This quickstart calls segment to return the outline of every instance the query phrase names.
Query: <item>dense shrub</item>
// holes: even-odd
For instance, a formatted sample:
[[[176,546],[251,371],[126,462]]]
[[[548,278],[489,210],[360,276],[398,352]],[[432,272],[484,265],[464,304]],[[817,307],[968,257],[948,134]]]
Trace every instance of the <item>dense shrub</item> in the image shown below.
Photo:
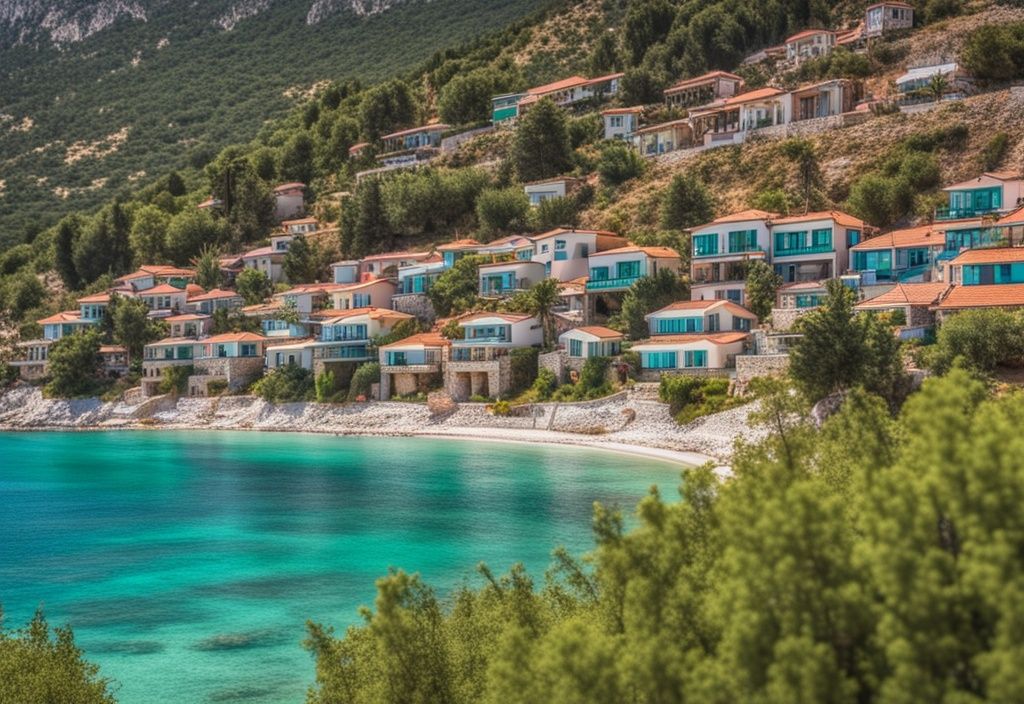
[[[631,179],[639,176],[644,172],[646,164],[642,156],[634,148],[622,141],[612,141],[602,147],[601,153],[597,166],[597,170],[603,184],[607,186],[617,186]]]
[[[158,389],[161,394],[165,394],[174,393],[180,395],[187,392],[187,388],[188,378],[194,373],[194,369],[192,365],[184,365],[180,366],[173,366],[167,367],[162,370],[161,378]]]
[[[962,52],[963,65],[980,80],[1008,80],[1024,77],[1024,21],[1013,23],[987,24],[979,27],[969,35]]]
[[[267,401],[273,403],[284,403],[311,400],[315,396],[313,375],[311,371],[297,365],[291,364],[276,368],[253,384],[252,392]]]
[[[372,385],[380,382],[381,374],[381,368],[379,363],[375,362],[363,364],[356,369],[351,380],[348,395],[348,401],[355,401],[362,397],[368,399],[371,397]]]
[[[999,366],[1024,363],[1024,317],[1018,312],[1012,312],[1000,309],[980,309],[960,312],[944,320],[938,331],[936,345],[926,353],[927,362],[937,373],[946,373],[957,363],[979,372],[990,373]]]
[[[529,387],[536,379],[538,375],[538,350],[531,348],[521,348],[510,351],[511,377],[511,393],[516,394]]]
[[[480,193],[476,202],[476,213],[482,234],[489,236],[501,233],[525,230],[527,223],[527,219],[530,209],[529,198],[521,187],[513,186],[503,189],[488,189]]]
[[[100,365],[99,349],[101,341],[97,330],[88,330],[63,337],[52,344],[48,354],[48,369],[49,381],[45,388],[46,394],[51,397],[60,398],[70,398],[92,394],[97,388],[97,377]]]

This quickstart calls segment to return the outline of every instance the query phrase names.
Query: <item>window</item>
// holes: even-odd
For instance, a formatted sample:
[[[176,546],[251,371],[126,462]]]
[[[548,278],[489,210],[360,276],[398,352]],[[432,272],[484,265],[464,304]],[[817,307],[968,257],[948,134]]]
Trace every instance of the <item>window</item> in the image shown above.
[[[709,234],[707,235],[698,235],[693,238],[694,256],[707,256],[717,254],[718,250],[718,234]]]
[[[739,317],[733,317],[733,330],[740,331],[749,332],[751,328],[751,320],[747,318]]]
[[[240,349],[241,347],[240,356],[245,357],[253,357],[257,355],[257,345],[254,343],[244,343],[240,345]]]
[[[216,356],[220,358],[224,358],[228,356],[227,349],[226,345],[221,344],[217,345]]]
[[[686,351],[684,354],[684,366],[687,368],[702,368],[707,367],[707,355],[706,351],[700,350],[696,350],[692,351]]]
[[[640,261],[636,260],[635,261],[617,262],[617,274],[616,278],[636,278],[640,276]]]
[[[757,230],[747,230],[743,231],[728,232],[729,249],[729,253],[754,251],[758,250],[757,237]]]
[[[589,245],[583,243],[580,247],[580,254],[581,258],[587,258],[589,255]]]
[[[649,369],[673,369],[677,368],[677,352],[645,352],[642,356],[642,367]]]
[[[846,233],[847,235],[847,246],[852,247],[860,242],[861,234],[860,230],[851,229],[847,229]]]
[[[352,300],[353,304],[353,307],[368,307],[372,305],[371,300],[371,294],[353,294]]]
[[[825,228],[812,231],[812,247],[819,248],[823,248],[827,247],[831,248],[832,244],[832,232],[831,228]]]
[[[569,339],[569,355],[572,357],[582,357],[582,341],[577,339]]]
[[[613,128],[621,128],[623,125],[623,116],[611,116],[610,121],[610,126]]]
[[[784,252],[802,249],[805,247],[806,235],[806,231],[798,232],[780,232],[775,234],[775,248],[777,252]]]
[[[684,318],[679,318],[661,319],[657,320],[657,334],[677,334],[696,333],[703,332],[704,326],[704,319],[701,317],[686,317]]]
[[[541,253],[545,253],[549,252],[549,245],[547,244],[542,244],[541,247]]]
[[[590,271],[590,279],[593,281],[601,281],[608,280],[609,276],[609,267],[593,267]]]
[[[719,314],[715,313],[708,316],[707,319],[707,332],[718,332],[720,329],[720,318]]]
[[[555,251],[565,250],[566,244],[565,240],[557,239],[555,241]]]
[[[601,343],[595,342],[587,342],[588,357],[594,357],[601,356],[601,352],[600,347]]]

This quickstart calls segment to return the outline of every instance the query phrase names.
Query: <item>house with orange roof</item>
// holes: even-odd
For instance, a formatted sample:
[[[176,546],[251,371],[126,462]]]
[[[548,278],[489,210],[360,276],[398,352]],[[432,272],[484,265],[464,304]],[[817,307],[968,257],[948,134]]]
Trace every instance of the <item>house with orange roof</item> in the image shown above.
[[[137,270],[114,280],[115,286],[130,287],[135,291],[139,291],[151,288],[159,284],[169,284],[182,289],[194,280],[195,274],[194,270],[185,268],[166,265],[143,265]]]
[[[888,313],[897,312],[902,314],[904,319],[904,328],[926,328],[934,325],[935,319],[934,308],[949,288],[949,285],[943,282],[930,282],[926,283],[898,283],[891,289],[880,295],[858,302],[855,306],[856,312],[865,312]],[[901,337],[907,338],[911,336],[901,333]]]
[[[733,97],[741,92],[745,83],[742,77],[725,71],[715,70],[699,76],[681,80],[663,91],[666,104],[672,107],[683,108],[690,108],[706,105],[716,100]]]
[[[478,250],[479,254],[498,257],[511,256],[518,260],[531,260],[534,250],[534,241],[527,235],[510,235],[484,244]]]
[[[273,190],[273,195],[275,202],[275,219],[279,222],[301,216],[305,211],[304,196],[306,184],[298,182],[290,182],[276,186]]]
[[[219,309],[231,310],[241,308],[244,303],[243,299],[235,290],[215,288],[197,295],[189,296],[187,300],[187,308],[194,312],[212,316]]]
[[[492,97],[492,123],[496,125],[501,123],[510,121],[522,116],[532,106],[544,98],[550,98],[556,105],[567,107],[591,99],[600,100],[617,94],[623,73],[614,73],[589,79],[576,75],[547,84],[530,88],[524,93],[510,93]]]
[[[337,310],[331,309],[318,311],[310,316],[315,339],[297,343],[286,342],[271,344],[266,351],[266,364],[268,369],[274,369],[285,364],[296,363],[305,368],[318,372],[326,365],[344,363],[356,365],[375,359],[376,355],[372,348],[373,338],[389,334],[397,323],[414,319],[411,315],[374,306],[347,310]]]
[[[640,120],[643,113],[643,108],[639,106],[606,109],[601,112],[604,128],[604,140],[630,140],[640,126]]]
[[[1024,205],[1024,178],[1017,172],[1007,171],[997,172],[986,172],[975,178],[947,186],[942,189],[948,196],[948,206],[936,209],[935,220],[954,220],[972,218],[995,214],[1003,215]]]
[[[971,249],[964,251],[948,263],[948,274],[947,279],[949,283],[962,286],[991,285],[1024,284],[1024,246]]]
[[[832,79],[801,87],[791,91],[789,114],[791,118],[790,122],[795,122],[836,116],[853,111],[863,95],[863,87],[860,82],[849,79]]]
[[[633,142],[641,155],[651,157],[694,146],[694,131],[690,118],[683,118],[637,128],[633,135]]]
[[[360,279],[369,276],[377,278],[392,277],[396,276],[399,268],[416,264],[430,258],[432,253],[428,251],[401,251],[369,255],[360,260],[359,271]]]
[[[784,283],[819,281],[835,278],[849,269],[849,249],[861,241],[871,229],[866,223],[855,217],[839,211],[823,211],[776,219],[771,222],[772,247],[771,260],[777,273],[782,277]]]
[[[564,350],[570,360],[584,360],[594,357],[611,357],[619,355],[624,337],[622,333],[603,326],[593,325],[572,328],[558,336],[559,347]]]
[[[413,335],[402,340],[382,346],[378,349],[378,357],[381,367],[380,390],[379,395],[381,400],[388,400],[395,396],[405,396],[421,393],[426,393],[441,386],[443,382],[442,366],[446,361],[451,342],[435,331]]]
[[[249,332],[234,332],[216,335],[198,340],[194,346],[193,373],[188,380],[188,394],[194,397],[204,397],[209,395],[209,385],[214,381],[226,383],[228,390],[236,391],[246,387],[263,374],[264,352],[268,340],[261,335]]]
[[[163,322],[169,326],[169,338],[197,338],[206,336],[210,333],[212,326],[212,317],[206,314],[196,313],[184,313],[163,318]]]
[[[895,0],[889,0],[869,5],[865,11],[863,36],[868,39],[882,36],[887,33],[892,31],[912,28],[914,21],[914,7],[908,3]]]
[[[274,283],[278,283],[284,280],[283,264],[287,249],[286,245],[282,250],[279,246],[271,245],[256,248],[245,252],[241,257],[244,267],[248,269],[256,269],[262,272]]]
[[[398,290],[396,282],[390,278],[383,278],[348,284],[335,284],[330,288],[329,293],[332,309],[339,310],[373,307],[384,309],[392,309],[392,298]]]
[[[475,254],[480,252],[484,248],[483,244],[476,240],[471,238],[462,238],[444,244],[437,247],[436,251],[441,254],[445,268],[451,268],[460,259],[468,254]]]
[[[281,228],[285,233],[293,235],[303,235],[317,232],[320,228],[319,221],[314,217],[305,217],[303,218],[285,220],[281,222]]]
[[[691,244],[692,248],[690,274],[692,300],[726,299],[743,306],[746,300],[745,283],[747,266],[754,260],[768,261],[771,247],[770,226],[773,219],[781,217],[777,214],[755,209],[750,209],[727,215],[691,229]]]
[[[543,201],[555,198],[563,198],[570,194],[580,184],[580,180],[572,177],[560,177],[523,184],[524,191],[529,199],[531,206],[539,206]]]
[[[532,261],[544,264],[545,276],[564,282],[587,276],[589,265],[589,258],[592,254],[622,247],[628,244],[627,240],[610,231],[590,230],[580,230],[573,228],[557,228],[531,237],[533,248]]]
[[[939,272],[934,270],[946,245],[945,233],[936,225],[927,224],[914,227],[895,230],[865,239],[850,248],[850,268],[861,276],[861,283],[868,286],[876,281],[925,281],[934,274],[937,278]]]
[[[445,389],[456,401],[464,401],[473,396],[497,398],[510,391],[512,380],[511,350],[540,346],[544,343],[542,323],[535,317],[524,314],[478,312],[459,317],[458,322],[462,337],[451,341],[450,360],[444,367]]]
[[[398,286],[395,296],[422,296],[426,294],[437,279],[447,268],[441,255],[437,254],[412,265],[405,266],[398,268]]]
[[[743,142],[750,131],[788,124],[791,118],[791,103],[788,93],[779,88],[763,87],[714,102],[703,108],[692,110],[689,120],[693,130],[693,142],[709,147]]]
[[[1013,310],[1024,308],[1024,284],[1014,283],[955,285],[949,288],[933,309],[940,324],[949,316],[963,310],[986,308],[995,308]]]
[[[674,302],[645,316],[651,335],[695,334],[725,332],[749,332],[757,326],[758,320],[755,314],[742,306],[727,300],[690,300]]]
[[[589,277],[586,291],[603,293],[628,290],[639,278],[646,276],[656,276],[660,270],[669,270],[678,274],[681,269],[681,259],[679,253],[668,247],[628,245],[627,246],[591,253],[588,259]]]
[[[735,368],[735,357],[744,353],[749,344],[750,334],[743,332],[721,332],[717,333],[679,334],[654,335],[633,345],[630,350],[641,355],[641,378],[650,381],[657,380],[663,374],[728,374],[730,370]]]
[[[384,162],[390,157],[403,153],[416,152],[420,150],[434,150],[440,148],[442,135],[452,127],[442,123],[434,123],[401,130],[381,136],[381,157]]]
[[[187,311],[186,306],[189,296],[187,290],[165,283],[138,292],[137,297],[143,301],[150,309],[150,315],[156,317],[164,317],[174,313]]]
[[[354,283],[358,281],[360,277],[359,268],[360,270],[360,264],[359,260],[343,260],[331,264],[332,282],[342,284]]]
[[[798,65],[807,59],[818,58],[830,54],[836,45],[836,32],[828,29],[816,29],[812,28],[796,33],[785,40],[786,60],[791,63]]]
[[[479,295],[485,298],[500,298],[510,296],[518,292],[525,291],[546,278],[545,267],[541,262],[518,260],[483,264],[478,267]]]

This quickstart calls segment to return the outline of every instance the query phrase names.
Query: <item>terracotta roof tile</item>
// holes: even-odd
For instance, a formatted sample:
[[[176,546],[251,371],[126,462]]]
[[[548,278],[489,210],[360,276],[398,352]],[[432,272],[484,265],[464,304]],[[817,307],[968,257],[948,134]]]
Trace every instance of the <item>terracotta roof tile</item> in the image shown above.
[[[415,346],[432,347],[444,347],[450,345],[450,341],[437,332],[419,333],[387,345],[383,345],[380,349]]]
[[[1024,284],[994,284],[987,285],[953,286],[936,307],[939,310],[951,310],[967,308],[1024,307]]]
[[[963,252],[949,263],[953,266],[958,266],[968,264],[1024,262],[1024,247],[994,247],[989,248],[970,249]]]
[[[943,232],[934,225],[923,225],[921,226],[896,230],[867,239],[851,247],[851,251],[868,251],[882,249],[924,247],[938,245],[944,246],[945,240]]]
[[[803,215],[785,217],[774,221],[772,225],[792,224],[820,220],[832,219],[837,223],[845,226],[863,230],[869,227],[865,222],[851,215],[838,211],[828,211],[810,212]]]
[[[583,326],[571,329],[566,332],[581,332],[602,339],[624,339],[623,333],[601,326]]]
[[[898,283],[893,289],[873,298],[857,303],[855,308],[863,310],[901,306],[930,306],[935,304],[950,286],[944,282],[928,282],[926,283]]]
[[[637,349],[645,346],[678,345],[707,341],[716,344],[730,344],[749,339],[749,333],[741,332],[722,332],[720,333],[681,335],[668,335],[654,336],[648,339],[640,341],[633,345],[632,349]]]
[[[678,301],[670,304],[647,315],[651,316],[658,313],[669,311],[683,311],[687,310],[696,311],[704,311],[712,309],[721,309],[729,311],[732,315],[756,319],[757,317],[753,312],[733,302],[722,299],[713,299],[715,300]]]
[[[669,247],[628,245],[628,246],[592,253],[588,256],[592,258],[609,255],[632,253],[643,253],[650,257],[657,258],[680,258],[679,253]]]
[[[666,94],[694,86],[700,85],[711,82],[717,78],[725,78],[742,81],[741,77],[725,71],[715,70],[696,77],[682,80],[663,91]]]

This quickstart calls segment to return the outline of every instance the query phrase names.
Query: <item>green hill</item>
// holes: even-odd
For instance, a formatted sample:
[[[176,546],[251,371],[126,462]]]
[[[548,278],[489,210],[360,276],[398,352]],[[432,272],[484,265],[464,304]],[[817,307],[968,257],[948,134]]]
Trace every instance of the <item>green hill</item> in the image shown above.
[[[98,17],[71,13],[47,36],[23,14],[31,9],[59,11],[64,3],[11,0],[0,5],[0,244],[21,241],[26,227],[37,228],[51,224],[64,212],[91,208],[127,187],[142,184],[176,167],[204,164],[226,144],[251,139],[265,122],[286,113],[312,84],[325,80],[357,78],[367,82],[412,71],[435,52],[505,26],[543,5],[547,0],[509,0],[500,3],[454,0],[364,3],[360,0],[333,3],[335,11],[311,25],[312,10],[333,4],[308,0],[182,3],[153,0],[109,4],[145,9],[145,22],[125,12],[104,16],[113,23],[81,41],[55,44],[53,38],[85,32]],[[362,18],[354,14],[369,5],[387,9]],[[222,26],[251,11],[257,14],[238,20],[229,31]],[[23,27],[10,19],[22,11]]]

